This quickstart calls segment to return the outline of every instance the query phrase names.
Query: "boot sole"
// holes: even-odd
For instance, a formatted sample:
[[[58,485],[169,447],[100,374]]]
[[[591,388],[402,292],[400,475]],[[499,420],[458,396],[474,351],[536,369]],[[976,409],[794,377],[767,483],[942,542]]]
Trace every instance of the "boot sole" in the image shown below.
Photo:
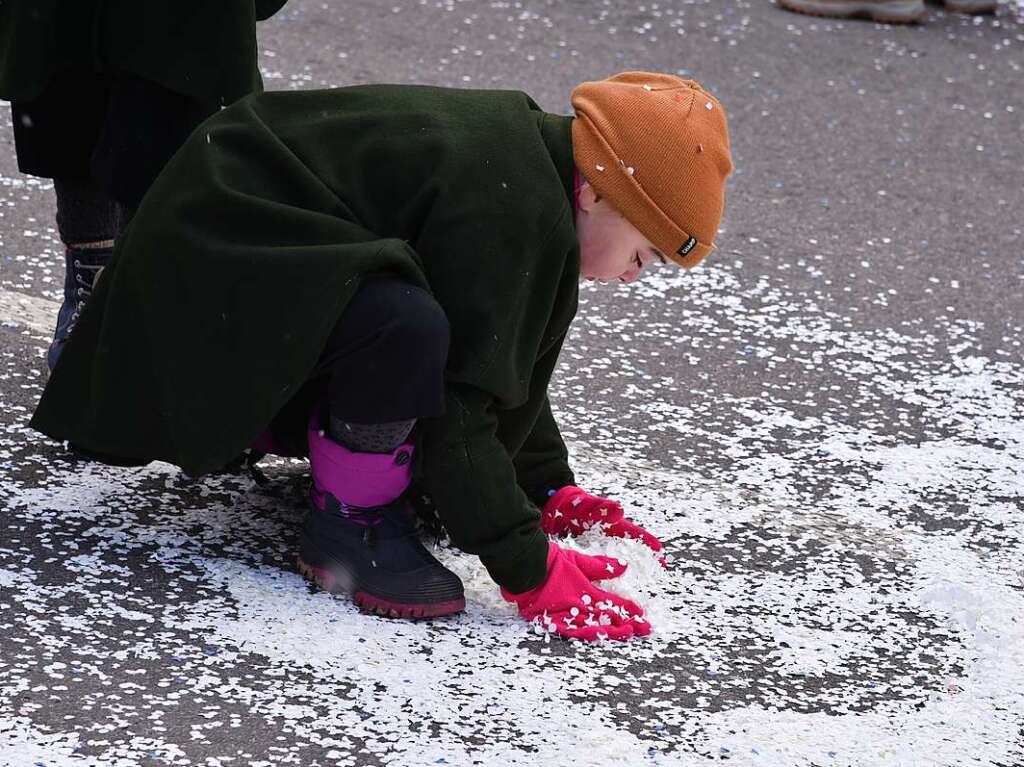
[[[353,592],[338,581],[332,573],[307,563],[299,556],[297,560],[297,568],[302,576],[330,594],[349,594],[357,606],[364,612],[381,616],[409,619],[439,617],[459,613],[465,610],[465,598],[435,603],[424,603],[414,604],[393,602],[357,589]]]
[[[921,0],[911,0],[890,3],[880,6],[876,3],[851,0],[847,2],[826,2],[822,0],[776,0],[780,6],[788,10],[808,15],[831,18],[864,18],[881,23],[904,23],[908,24],[920,22],[926,14],[926,9]]]

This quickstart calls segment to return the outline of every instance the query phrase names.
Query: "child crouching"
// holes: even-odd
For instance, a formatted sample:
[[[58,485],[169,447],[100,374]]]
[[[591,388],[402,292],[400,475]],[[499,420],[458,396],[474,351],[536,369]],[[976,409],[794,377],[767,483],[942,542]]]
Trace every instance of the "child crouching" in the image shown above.
[[[250,96],[203,122],[148,191],[55,369],[31,424],[101,460],[118,463],[166,460],[195,475],[219,469],[249,447],[310,456],[311,506],[300,541],[299,569],[326,589],[349,594],[363,608],[404,617],[440,616],[464,609],[463,585],[421,545],[408,501],[410,485],[430,496],[454,544],[479,558],[520,614],[569,637],[625,639],[650,632],[641,607],[595,584],[624,572],[618,560],[565,550],[547,536],[570,535],[597,524],[606,534],[636,537],[658,551],[659,540],[626,519],[620,505],[578,489],[546,391],[576,307],[580,279],[633,281],[654,261],[692,267],[710,252],[722,213],[725,180],[731,169],[725,113],[696,82],[660,74],[626,73],[574,89],[575,118],[545,113],[524,93],[407,86],[370,86]]]

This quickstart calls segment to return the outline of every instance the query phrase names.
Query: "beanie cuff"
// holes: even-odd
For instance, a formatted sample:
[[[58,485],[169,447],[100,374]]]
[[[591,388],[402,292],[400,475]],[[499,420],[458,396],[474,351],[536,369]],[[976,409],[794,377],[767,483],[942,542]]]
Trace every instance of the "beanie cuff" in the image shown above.
[[[645,191],[633,172],[624,163],[585,114],[577,114],[572,125],[574,153],[578,168],[600,197],[608,198],[619,212],[668,258],[686,268],[693,268],[714,250],[712,245],[701,241],[678,226]]]

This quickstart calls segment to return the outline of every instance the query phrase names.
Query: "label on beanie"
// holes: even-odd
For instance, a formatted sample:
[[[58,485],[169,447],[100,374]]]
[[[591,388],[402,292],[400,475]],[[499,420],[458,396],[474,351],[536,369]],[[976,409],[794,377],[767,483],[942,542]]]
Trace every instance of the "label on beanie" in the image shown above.
[[[681,256],[685,256],[689,254],[697,244],[697,239],[691,236],[677,251],[677,254]]]

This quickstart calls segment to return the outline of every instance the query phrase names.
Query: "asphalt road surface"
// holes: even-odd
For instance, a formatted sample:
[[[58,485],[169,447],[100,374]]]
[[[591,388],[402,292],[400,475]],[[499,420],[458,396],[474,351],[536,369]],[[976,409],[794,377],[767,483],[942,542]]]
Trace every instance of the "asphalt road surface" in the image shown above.
[[[466,580],[469,603],[464,616],[424,623],[373,618],[306,586],[292,564],[308,474],[301,462],[267,461],[265,488],[240,475],[191,481],[167,464],[125,470],[77,461],[25,425],[45,380],[44,354],[64,275],[50,182],[17,174],[7,105],[0,108],[0,764],[5,765],[693,765],[1024,765],[1024,60],[1024,29],[1013,7],[975,20],[934,7],[919,28],[830,21],[786,13],[765,0],[495,2],[443,0],[292,1],[260,30],[261,62],[268,89],[319,88],[380,81],[527,90],[548,110],[566,112],[573,85],[624,70],[659,70],[694,77],[717,93],[729,114],[735,165],[717,252],[695,271],[661,267],[633,286],[584,286],[579,314],[551,391],[582,485],[624,501],[629,513],[667,541],[671,564],[663,571],[639,545],[585,538],[582,548],[620,554],[631,566],[620,588],[648,607],[653,636],[627,644],[578,645],[529,633],[472,558],[447,549],[441,554]]]

